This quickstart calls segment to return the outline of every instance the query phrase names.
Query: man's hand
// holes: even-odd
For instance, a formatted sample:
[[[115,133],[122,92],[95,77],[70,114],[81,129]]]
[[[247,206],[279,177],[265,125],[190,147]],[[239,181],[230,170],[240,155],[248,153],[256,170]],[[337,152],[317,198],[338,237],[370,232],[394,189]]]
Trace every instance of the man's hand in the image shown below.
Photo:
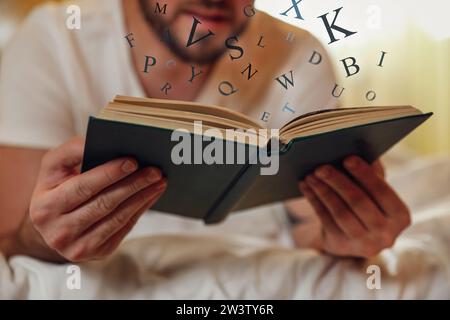
[[[146,168],[139,170],[135,160],[128,158],[116,159],[82,174],[79,173],[79,166],[82,160],[84,139],[76,138],[49,152],[43,158],[37,183],[31,201],[29,215],[23,224],[17,240],[23,253],[54,261],[70,261],[77,262],[107,257],[115,249],[132,228],[140,216],[156,202],[165,190],[167,183],[157,168]]]
[[[381,165],[377,163],[371,166],[359,157],[353,156],[344,160],[344,166],[354,179],[354,181],[331,165],[320,166],[314,173],[307,176],[305,180],[300,182],[300,189],[314,209],[321,222],[321,230],[318,241],[320,249],[337,256],[369,257],[376,255],[383,249],[391,247],[400,233],[410,224],[410,216],[408,208],[384,179]]]

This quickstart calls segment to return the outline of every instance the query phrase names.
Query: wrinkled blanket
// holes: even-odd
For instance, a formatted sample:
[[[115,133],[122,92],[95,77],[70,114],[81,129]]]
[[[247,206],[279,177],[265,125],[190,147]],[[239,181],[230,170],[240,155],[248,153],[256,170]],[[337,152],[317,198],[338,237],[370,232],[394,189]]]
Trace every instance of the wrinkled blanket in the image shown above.
[[[74,280],[74,270],[70,264],[58,265],[46,263],[27,257],[14,257],[7,262],[0,254],[0,299],[105,299],[122,298],[145,299],[328,299],[450,299],[450,159],[437,159],[405,166],[392,175],[391,181],[410,206],[413,213],[413,224],[397,241],[394,247],[369,260],[355,259],[339,259],[310,250],[301,250],[293,248],[289,240],[288,227],[280,205],[259,208],[233,216],[223,225],[207,228],[200,223],[151,212],[141,219],[137,227],[115,254],[106,260],[79,264],[80,290],[67,283]],[[372,272],[370,266],[380,267],[379,289],[368,286]]]

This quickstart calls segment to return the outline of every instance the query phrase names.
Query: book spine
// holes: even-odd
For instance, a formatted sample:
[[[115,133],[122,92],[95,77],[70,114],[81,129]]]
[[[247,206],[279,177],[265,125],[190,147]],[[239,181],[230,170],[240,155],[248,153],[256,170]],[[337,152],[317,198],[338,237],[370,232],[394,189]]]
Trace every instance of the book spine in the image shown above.
[[[82,164],[81,169],[81,173],[83,173],[87,171],[93,167],[93,165],[87,160],[89,160],[89,156],[92,146],[91,148],[92,141],[94,137],[91,137],[93,129],[94,123],[96,120],[94,117],[90,116],[89,118],[86,136],[84,151]]]
[[[245,166],[230,184],[222,195],[204,218],[204,222],[207,224],[214,224],[223,221],[236,205],[240,199],[242,199],[249,190],[251,185],[255,180],[259,172],[259,165],[249,164]]]

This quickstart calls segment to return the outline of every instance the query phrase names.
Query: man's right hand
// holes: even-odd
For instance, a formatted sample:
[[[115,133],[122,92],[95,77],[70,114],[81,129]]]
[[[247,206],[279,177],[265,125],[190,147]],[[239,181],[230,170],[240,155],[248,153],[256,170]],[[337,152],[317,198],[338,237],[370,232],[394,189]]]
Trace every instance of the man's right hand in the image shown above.
[[[134,159],[128,158],[116,159],[81,174],[79,170],[83,155],[84,139],[76,138],[46,154],[42,161],[36,186],[32,195],[29,213],[21,228],[17,240],[21,253],[52,261],[67,261],[78,262],[104,258],[113,252],[136,223],[141,214],[153,206],[166,189],[167,181],[163,178],[160,170],[151,167],[138,170],[138,164]]]

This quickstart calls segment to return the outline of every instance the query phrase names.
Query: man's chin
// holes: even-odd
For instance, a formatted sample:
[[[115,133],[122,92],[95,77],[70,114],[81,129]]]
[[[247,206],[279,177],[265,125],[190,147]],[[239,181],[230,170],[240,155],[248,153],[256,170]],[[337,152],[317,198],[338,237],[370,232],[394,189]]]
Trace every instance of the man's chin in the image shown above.
[[[194,44],[190,47],[186,47],[185,43],[172,38],[172,42],[169,45],[169,49],[182,61],[187,63],[191,63],[200,65],[205,64],[209,64],[213,63],[218,59],[225,53],[226,49],[224,42],[220,45],[216,44],[208,43],[208,40],[204,40]]]
[[[176,50],[172,50],[181,60],[187,63],[191,63],[199,65],[202,65],[214,63],[216,61],[224,54],[225,50],[223,49],[212,51],[206,51],[208,52],[202,51],[190,52],[185,49],[181,50],[180,50],[174,49]]]

